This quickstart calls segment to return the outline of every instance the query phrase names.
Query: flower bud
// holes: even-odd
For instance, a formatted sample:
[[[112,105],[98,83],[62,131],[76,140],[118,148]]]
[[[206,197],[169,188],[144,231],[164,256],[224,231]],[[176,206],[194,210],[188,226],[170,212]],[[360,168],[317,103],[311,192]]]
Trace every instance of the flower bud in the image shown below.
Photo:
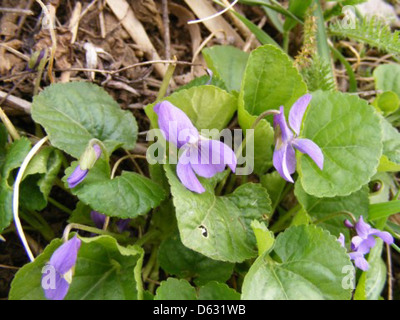
[[[88,170],[92,168],[101,155],[102,151],[100,146],[96,144],[92,145],[89,145],[83,154],[80,159],[79,165],[82,170]]]
[[[35,71],[41,65],[39,64],[45,63],[45,62],[47,58],[47,49],[42,49],[42,50],[34,52],[31,56],[31,57],[28,63],[28,71]]]

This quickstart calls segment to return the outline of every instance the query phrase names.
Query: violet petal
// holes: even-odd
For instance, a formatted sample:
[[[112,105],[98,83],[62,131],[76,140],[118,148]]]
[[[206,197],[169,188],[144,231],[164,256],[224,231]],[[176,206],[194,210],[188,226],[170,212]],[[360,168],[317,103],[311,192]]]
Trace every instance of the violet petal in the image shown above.
[[[158,121],[159,127],[163,134],[166,140],[174,144],[179,148],[189,142],[193,139],[197,139],[199,135],[198,130],[194,126],[191,121],[188,117],[183,111],[167,101],[164,101],[154,106],[154,111],[158,116]]]
[[[394,239],[392,235],[389,232],[377,230],[378,229],[371,229],[371,233],[370,234],[378,237],[382,239],[386,244],[391,245],[394,243]]]
[[[274,125],[275,131],[278,136],[276,140],[278,145],[281,143],[285,144],[285,143],[289,141],[293,138],[293,134],[289,127],[288,126],[285,118],[284,109],[283,107],[280,107],[280,113],[274,116]]]
[[[98,144],[94,144],[93,147],[94,150],[96,155],[97,160],[99,159],[102,153],[102,149],[101,148]]]
[[[300,131],[303,118],[306,110],[312,98],[311,94],[306,94],[298,99],[293,105],[289,113],[289,122],[290,126],[297,136],[300,134]]]
[[[349,254],[351,259],[352,260],[353,260],[356,267],[364,271],[366,271],[369,269],[369,265],[367,260],[365,259],[364,255],[358,252],[353,252]]]
[[[219,141],[215,140],[200,140],[198,146],[197,152],[195,152],[191,158],[190,162],[193,169],[198,175],[203,177],[210,178],[216,174],[225,170],[226,164],[230,167],[233,172],[235,172],[237,161],[236,157],[232,149],[225,144]]]
[[[66,242],[57,249],[53,254],[50,259],[49,264],[55,268],[56,272],[62,275],[66,273],[75,266],[79,249],[81,245],[81,240],[75,235],[74,237]]]
[[[59,274],[55,272],[55,278],[56,276],[55,283],[55,288],[53,289],[49,288],[47,289],[43,289],[44,291],[45,297],[49,300],[63,300],[67,294],[69,289],[70,284]]]
[[[345,227],[346,227],[350,229],[354,228],[354,226],[347,218],[344,222]]]
[[[86,177],[88,173],[88,170],[82,170],[79,165],[78,165],[73,172],[67,179],[68,184],[70,189],[74,188],[83,181]]]
[[[337,240],[344,249],[345,247],[345,237],[341,232],[340,235],[338,239]]]
[[[363,216],[360,216],[359,220],[358,221],[355,226],[357,233],[361,238],[366,239],[370,233],[372,228],[368,223],[364,222]]]
[[[295,139],[293,142],[293,146],[301,152],[310,156],[310,157],[317,165],[322,171],[323,168],[324,160],[324,156],[319,146],[312,141],[308,139]]]
[[[189,161],[187,161],[187,150],[186,150],[179,159],[178,162],[176,169],[177,171],[177,175],[183,185],[188,189],[192,191],[197,193],[201,193],[205,192],[205,190],[196,176],[193,170]]]
[[[282,144],[280,149],[276,148],[273,154],[273,164],[275,168],[281,176],[283,178],[287,181],[293,183],[295,183],[294,182],[290,174],[291,174],[288,167],[288,162],[287,155],[289,146],[290,148],[289,144]],[[289,164],[291,164],[292,159],[290,159]]]

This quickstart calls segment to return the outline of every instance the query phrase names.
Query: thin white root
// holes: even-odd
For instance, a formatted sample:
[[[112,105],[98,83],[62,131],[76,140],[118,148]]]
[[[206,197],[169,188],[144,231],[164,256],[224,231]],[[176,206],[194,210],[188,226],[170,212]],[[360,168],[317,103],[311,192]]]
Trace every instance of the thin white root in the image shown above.
[[[21,182],[27,167],[34,156],[42,146],[42,145],[48,141],[48,137],[47,136],[43,138],[33,147],[25,158],[19,170],[14,184],[13,201],[13,205],[12,207],[15,226],[18,234],[24,247],[27,254],[31,262],[35,259],[33,254],[30,248],[27,240],[23,230],[21,222],[19,218],[19,191]]]

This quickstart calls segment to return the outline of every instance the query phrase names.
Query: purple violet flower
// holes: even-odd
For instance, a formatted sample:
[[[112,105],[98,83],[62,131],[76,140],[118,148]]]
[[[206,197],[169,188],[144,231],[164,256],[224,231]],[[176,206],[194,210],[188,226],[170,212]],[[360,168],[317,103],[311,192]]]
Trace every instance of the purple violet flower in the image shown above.
[[[76,263],[78,253],[82,241],[75,236],[73,238],[63,244],[53,253],[47,266],[51,268],[49,274],[43,274],[42,281],[42,285],[46,298],[50,300],[63,300],[68,292],[72,277],[73,269]],[[50,286],[43,286],[44,278],[49,276],[56,277],[52,279]]]
[[[288,126],[285,118],[283,105],[280,108],[280,113],[274,116],[275,140],[275,150],[273,156],[273,165],[282,177],[287,181],[293,183],[294,182],[291,176],[295,171],[296,167],[296,162],[295,149],[310,156],[311,158],[321,170],[323,169],[324,157],[322,152],[318,145],[308,139],[302,139],[298,138],[300,131],[303,117],[308,106],[312,98],[311,94],[306,94],[298,99],[291,108],[289,115],[289,121],[290,129]]]
[[[155,105],[154,110],[158,117],[158,124],[166,140],[175,145],[183,151],[178,161],[177,168],[177,174],[179,179],[186,188],[197,193],[203,193],[205,190],[196,175],[207,178],[211,178],[216,174],[225,170],[226,164],[235,172],[237,161],[236,156],[232,149],[220,141],[207,139],[201,136],[188,117],[183,111],[167,101],[164,101]]]
[[[368,223],[364,222],[363,218],[364,217],[360,216],[359,221],[356,223],[355,228],[358,235],[352,238],[351,249],[360,253],[365,254],[369,253],[370,249],[375,246],[376,242],[375,237],[376,236],[382,239],[385,243],[389,245],[393,244],[394,240],[391,234],[387,232],[382,231],[372,228]]]
[[[366,271],[369,269],[369,265],[363,254],[359,252],[351,252],[349,253],[350,259],[354,261],[355,266],[364,271]],[[345,243],[345,237],[341,232],[340,235],[338,239],[337,240],[341,245],[344,248],[346,248]]]
[[[364,271],[367,271],[369,268],[369,262],[365,259],[365,255],[369,253],[371,248],[375,246],[376,242],[375,237],[376,236],[380,238],[389,245],[393,244],[394,240],[391,234],[387,232],[385,232],[372,228],[369,224],[365,222],[361,215],[358,221],[355,226],[348,220],[344,221],[345,226],[350,229],[355,228],[357,235],[352,238],[351,245],[351,249],[353,251],[349,253],[350,257],[354,262],[355,266]],[[337,241],[341,242],[341,243],[344,248],[344,237],[342,233]]]
[[[67,179],[68,184],[70,189],[74,188],[83,181],[86,177],[89,171],[89,168],[82,169],[81,167],[81,163],[80,162],[73,172]],[[93,163],[100,158],[102,151],[100,146],[94,143],[93,147],[89,147],[94,150],[95,159]]]

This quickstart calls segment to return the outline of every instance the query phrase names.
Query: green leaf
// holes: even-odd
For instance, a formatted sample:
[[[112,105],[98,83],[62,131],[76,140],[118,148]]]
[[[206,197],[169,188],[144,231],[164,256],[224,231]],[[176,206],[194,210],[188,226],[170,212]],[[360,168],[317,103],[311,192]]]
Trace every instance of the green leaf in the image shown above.
[[[387,273],[386,266],[381,257],[382,253],[383,245],[383,241],[380,239],[376,239],[377,243],[371,250],[368,257],[369,271],[363,272],[358,282],[354,297],[355,300],[377,300],[380,298],[381,294],[386,282]]]
[[[184,111],[193,123],[199,130],[204,129],[213,129],[222,130],[227,126],[237,109],[237,98],[223,90],[214,86],[206,85],[208,86],[200,86],[191,88],[187,90],[181,90],[164,99]],[[154,104],[146,106],[145,110],[147,115],[150,119],[154,127],[158,127],[157,122],[157,117],[153,110]]]
[[[341,197],[319,198],[313,196],[306,193],[302,187],[298,180],[295,185],[295,195],[304,210],[312,217],[317,220],[321,220],[321,222],[317,225],[328,230],[334,235],[338,237],[340,233],[343,233],[348,240],[350,236],[350,233],[343,223],[345,219],[350,219],[347,215],[343,214],[335,217],[333,215],[344,211],[351,212],[357,219],[361,214],[365,218],[368,216],[369,200],[368,196],[369,192],[368,186],[364,186],[360,190],[353,193],[348,196]]]
[[[285,106],[288,112],[295,101],[301,96],[306,93],[307,89],[300,75],[287,55],[269,44],[255,49],[250,55],[248,63],[246,68],[240,96],[241,99],[240,104],[244,104],[244,109],[252,115],[258,116],[263,112],[269,109],[279,109],[280,106]]]
[[[395,200],[391,201],[371,204],[369,207],[369,220],[374,221],[389,217],[390,216],[396,214],[400,212],[400,200]]]
[[[161,284],[157,290],[155,295],[154,300],[197,300],[195,289],[190,285],[188,281],[184,280],[180,280],[172,278],[169,278],[165,281],[161,282]]]
[[[258,48],[251,53],[248,62],[242,84],[239,100],[238,120],[240,125],[243,130],[250,129],[258,116],[263,112],[270,109],[279,109],[280,106],[285,106],[285,112],[289,112],[290,108],[296,100],[307,92],[306,86],[299,73],[287,55],[269,44]],[[255,129],[254,136],[254,171],[258,174],[264,174],[272,166],[272,159],[274,139],[274,134],[271,126],[269,122],[262,120]]]
[[[271,199],[272,205],[272,212],[274,212],[277,206],[281,200],[286,185],[286,181],[280,176],[279,172],[275,171],[274,172],[263,175],[260,179],[260,181],[263,187],[266,188]]]
[[[214,46],[209,48],[205,48],[202,52],[205,59],[208,67],[213,71],[215,75],[223,80],[227,87],[229,91],[235,90],[240,92],[241,83],[244,71],[248,60],[249,54],[241,50],[231,46]]]
[[[175,93],[180,91],[189,89],[193,87],[203,86],[207,85],[211,85],[219,88],[223,90],[228,91],[228,90],[225,83],[222,79],[218,77],[214,74],[211,80],[211,83],[209,83],[210,79],[210,75],[205,75],[194,79],[185,85],[182,86],[176,89],[174,92]]]
[[[167,280],[162,282],[160,286],[157,290],[154,300],[240,300],[240,294],[234,290],[230,288],[225,284],[214,281],[208,283],[204,286],[200,287],[197,294],[195,288],[191,286],[189,282],[185,280],[180,280],[173,278],[168,278]]]
[[[240,294],[226,285],[227,284],[219,283],[214,281],[208,283],[204,286],[199,289],[198,296],[198,300],[240,300]]]
[[[166,195],[161,186],[147,178],[132,172],[125,172],[111,180],[108,165],[104,160],[100,159],[90,171],[84,181],[70,191],[83,202],[88,205],[94,210],[112,217],[127,218],[134,218],[140,215],[146,214],[150,209],[158,206]],[[62,179],[66,183],[67,177],[71,174],[77,165],[76,161],[66,171],[66,176]]]
[[[143,250],[137,246],[121,247],[114,238],[107,236],[92,238],[81,238],[82,242],[78,255],[75,271],[69,291],[65,300],[134,300],[143,298],[143,291],[141,279],[141,268],[143,256]],[[42,269],[49,260],[53,252],[62,244],[61,240],[57,239],[50,244],[40,256],[35,259],[35,261],[26,265],[18,271],[12,283],[9,299],[13,300],[41,300],[45,299],[41,285]]]
[[[376,96],[378,97],[374,100],[373,105],[386,116],[395,112],[399,108],[400,104],[400,99],[398,95],[394,92],[392,91],[386,91]]]
[[[68,223],[75,223],[94,227],[95,225],[92,219],[90,213],[91,215],[92,208],[89,206],[80,201],[79,201],[76,206],[68,220]]]
[[[290,12],[304,20],[304,16],[306,11],[311,4],[313,0],[290,0],[289,3],[289,10]],[[298,22],[297,21],[293,19],[288,17],[285,21],[284,25],[284,29],[287,31],[292,29],[296,26]]]
[[[206,190],[203,194],[192,193],[182,185],[169,165],[164,165],[171,188],[182,243],[189,248],[215,260],[234,262],[241,262],[256,255],[256,241],[250,226],[252,220],[260,220],[262,216],[271,213],[270,201],[266,190],[259,185],[253,184],[247,184],[243,185],[227,196],[220,197],[216,196],[210,182],[205,179],[200,179]]]
[[[304,209],[299,209],[301,210],[297,211],[290,224],[290,226],[297,226],[304,225],[308,225],[312,222],[312,218],[310,216]]]
[[[44,147],[30,162],[24,175],[22,184],[21,185],[20,196],[22,200],[21,205],[26,208],[32,210],[43,210],[47,205],[47,200],[55,179],[56,179],[62,164],[62,155],[60,151],[50,147]]]
[[[251,226],[255,235],[257,243],[259,257],[261,255],[272,248],[275,242],[274,235],[271,231],[269,231],[265,224],[256,220],[252,221]]]
[[[321,59],[322,64],[327,66],[330,70],[330,78],[334,78],[332,66],[332,59],[330,51],[325,23],[322,6],[320,0],[315,0],[313,5],[315,9],[314,13],[314,17],[316,20],[317,35],[316,33],[317,50],[318,54]]]
[[[351,289],[343,289],[342,284],[343,275],[342,270],[346,265],[353,270],[349,257],[345,250],[334,237],[322,229],[314,226],[291,227],[277,237],[275,244],[274,251],[279,262],[273,260],[267,255],[260,256],[251,267],[244,280],[242,292],[242,299],[247,300],[251,299],[260,300],[315,300],[323,299],[332,300],[351,299]]]
[[[386,119],[382,118],[381,121],[383,132],[383,154],[392,165],[400,165],[400,135],[399,131],[390,124]]]
[[[31,147],[30,141],[24,137],[19,140],[15,141],[10,147],[4,159],[4,162],[0,172],[1,172],[0,179],[0,233],[9,226],[13,218],[12,209],[13,185],[13,181],[14,177],[12,174],[12,170],[19,168],[25,158],[29,152]]]
[[[388,91],[395,92],[400,99],[400,65],[392,63],[390,64],[382,64],[377,67],[374,71],[373,75],[375,79],[375,86],[377,90]]]
[[[41,93],[35,97],[32,106],[32,118],[44,127],[50,139],[52,145],[68,153],[74,157],[79,158],[87,146],[89,141],[95,138],[101,140],[106,146],[109,153],[120,147],[127,149],[133,149],[135,145],[137,136],[137,127],[136,120],[130,112],[121,110],[118,104],[101,88],[93,84],[84,82],[70,82],[72,83],[54,84],[48,87]]]
[[[210,259],[203,255],[189,249],[184,246],[178,236],[174,236],[163,241],[160,246],[158,255],[158,259],[161,267],[167,272],[180,278],[194,278],[194,282],[198,285],[201,285],[213,280],[221,282],[226,282],[231,276],[234,265],[230,263],[222,262]]]
[[[303,123],[303,129],[300,136],[312,140],[321,148],[324,155],[324,167],[321,171],[308,155],[298,153],[298,162],[297,167],[303,188],[307,193],[317,197],[347,196],[356,191],[369,182],[371,178],[376,172],[382,152],[382,135],[380,121],[373,107],[357,97],[343,94],[338,92],[325,92],[319,91],[314,94]]]

